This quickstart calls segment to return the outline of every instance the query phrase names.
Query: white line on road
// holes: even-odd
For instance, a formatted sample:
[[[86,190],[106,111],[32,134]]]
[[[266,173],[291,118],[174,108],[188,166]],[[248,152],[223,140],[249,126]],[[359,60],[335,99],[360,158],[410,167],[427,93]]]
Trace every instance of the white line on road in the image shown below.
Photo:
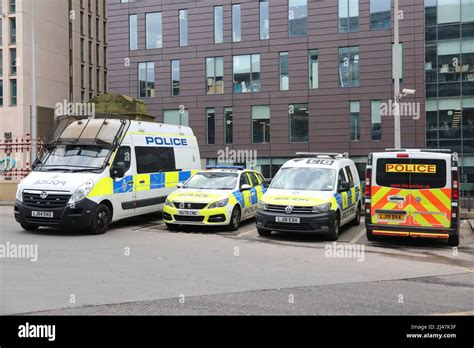
[[[237,235],[236,237],[240,237],[251,233],[256,231],[256,228],[254,228],[248,231]]]
[[[365,232],[365,228],[364,228],[351,240],[350,241],[351,244],[355,243],[363,236]]]

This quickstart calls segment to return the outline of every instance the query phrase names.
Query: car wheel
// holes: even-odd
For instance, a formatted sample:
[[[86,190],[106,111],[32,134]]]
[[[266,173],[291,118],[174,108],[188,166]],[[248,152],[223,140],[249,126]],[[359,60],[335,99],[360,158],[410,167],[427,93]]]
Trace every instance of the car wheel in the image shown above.
[[[354,226],[358,226],[360,225],[361,217],[361,209],[360,204],[357,209],[357,212],[355,218],[352,220],[351,225]]]
[[[230,222],[228,226],[228,228],[230,231],[234,231],[238,230],[240,224],[241,218],[241,211],[239,207],[237,206],[235,206],[232,212]]]
[[[173,224],[165,223],[166,227],[171,231],[178,231],[179,227],[179,225],[175,224]]]
[[[366,230],[366,235],[368,240],[371,241],[376,241],[378,240],[378,236],[374,235],[372,231],[373,230],[367,229]]]
[[[337,241],[339,236],[340,228],[340,220],[339,215],[335,220],[333,229],[328,236],[328,238],[327,239],[331,241]]]
[[[450,236],[449,235],[448,241],[448,245],[451,246],[458,246],[460,241],[459,231],[457,231],[454,235]]]
[[[37,225],[29,224],[25,223],[21,223],[21,226],[24,230],[29,231],[34,231],[38,230],[39,226]]]
[[[257,231],[259,235],[263,237],[267,237],[271,235],[272,231],[270,230],[268,230],[260,228],[257,227]]]
[[[100,203],[96,210],[94,217],[90,226],[89,227],[89,231],[90,233],[95,235],[104,234],[107,230],[110,224],[110,212],[109,208],[105,205]]]

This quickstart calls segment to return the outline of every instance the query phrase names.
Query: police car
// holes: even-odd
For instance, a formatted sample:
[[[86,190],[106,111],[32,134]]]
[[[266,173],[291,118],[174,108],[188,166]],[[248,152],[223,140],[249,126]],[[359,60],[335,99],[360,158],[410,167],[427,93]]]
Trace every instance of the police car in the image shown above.
[[[359,177],[354,162],[348,158],[347,154],[325,153],[297,153],[298,158],[290,160],[283,165],[277,173],[266,192],[261,198],[256,217],[257,232],[262,236],[269,236],[273,231],[294,232],[306,232],[324,234],[331,240],[337,240],[341,226],[347,224],[359,225],[360,221],[361,201],[361,189]]]
[[[265,192],[264,179],[260,173],[237,166],[213,166],[195,174],[166,199],[163,215],[166,226],[173,231],[180,225],[228,226],[229,230],[237,230],[241,221],[254,217],[258,206],[259,197]]]

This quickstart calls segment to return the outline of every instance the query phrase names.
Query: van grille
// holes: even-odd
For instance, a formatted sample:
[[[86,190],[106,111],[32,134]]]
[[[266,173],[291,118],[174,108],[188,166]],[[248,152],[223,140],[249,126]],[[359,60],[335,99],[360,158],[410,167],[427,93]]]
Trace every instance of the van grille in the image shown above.
[[[310,206],[293,206],[292,214],[308,214],[312,213],[312,207]],[[284,213],[286,214],[285,209],[288,205],[277,205],[269,204],[268,206],[268,210],[270,211]]]
[[[196,210],[205,208],[208,204],[209,203],[201,203],[179,202],[173,202],[174,206],[179,209],[196,209]],[[180,204],[184,204],[184,206],[180,208]]]
[[[45,209],[52,208],[59,208],[64,207],[67,203],[70,197],[70,193],[62,193],[48,192],[48,194],[45,198],[41,198],[41,192],[37,192],[23,191],[23,201],[26,206]]]

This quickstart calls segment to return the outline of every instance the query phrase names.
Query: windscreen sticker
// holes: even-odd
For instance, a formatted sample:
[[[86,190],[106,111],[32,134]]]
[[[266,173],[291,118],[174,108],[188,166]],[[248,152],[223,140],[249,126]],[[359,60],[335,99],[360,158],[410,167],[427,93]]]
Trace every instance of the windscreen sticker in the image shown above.
[[[386,166],[386,172],[389,173],[413,173],[432,174],[436,174],[436,165],[432,164],[391,164],[387,163]]]

